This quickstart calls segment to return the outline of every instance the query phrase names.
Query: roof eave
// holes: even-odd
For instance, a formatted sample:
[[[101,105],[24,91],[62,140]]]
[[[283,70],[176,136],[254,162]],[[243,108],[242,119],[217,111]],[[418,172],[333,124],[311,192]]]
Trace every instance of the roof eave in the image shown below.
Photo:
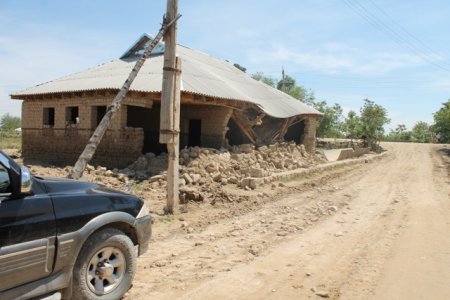
[[[51,97],[57,94],[68,94],[84,92],[91,92],[108,90],[115,91],[119,91],[119,89],[113,88],[104,88],[100,89],[95,89],[79,91],[49,92],[45,93],[31,94],[10,94],[11,99],[16,100],[26,100],[32,98],[49,96]],[[256,105],[256,104],[250,101],[241,99],[232,99],[220,97],[213,97],[209,95],[198,93],[191,91],[180,91],[183,93],[187,93],[196,95],[209,97],[224,100],[235,101],[239,101],[247,103]],[[319,113],[301,113],[295,116],[305,116],[317,118],[322,117],[324,113],[317,112]],[[130,92],[158,93],[161,93],[161,91],[148,91],[130,90]],[[264,111],[269,115],[263,108],[257,105],[262,111]],[[301,101],[296,99],[295,99],[295,101]]]

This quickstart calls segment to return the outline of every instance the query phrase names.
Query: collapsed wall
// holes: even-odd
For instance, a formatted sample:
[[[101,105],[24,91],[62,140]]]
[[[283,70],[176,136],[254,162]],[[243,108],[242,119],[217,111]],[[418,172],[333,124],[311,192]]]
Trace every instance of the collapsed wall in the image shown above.
[[[258,185],[270,182],[269,177],[276,173],[301,168],[307,168],[318,162],[319,158],[307,152],[304,146],[293,143],[278,143],[257,148],[250,143],[232,147],[231,150],[194,147],[183,149],[180,153],[180,186],[201,186],[215,183],[223,185],[235,184],[244,189],[255,189]],[[138,180],[165,180],[165,171],[167,167],[167,153],[156,156],[152,153],[148,153],[139,157],[133,164],[122,170],[115,169],[114,173],[120,173]]]

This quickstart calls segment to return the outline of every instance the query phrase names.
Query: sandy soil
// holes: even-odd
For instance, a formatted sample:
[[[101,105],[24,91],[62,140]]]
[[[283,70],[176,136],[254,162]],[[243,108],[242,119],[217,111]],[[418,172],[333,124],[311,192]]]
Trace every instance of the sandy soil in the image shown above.
[[[404,144],[383,144],[390,151],[383,159],[366,164],[341,168],[313,178],[304,178],[283,183],[284,187],[273,190],[268,186],[265,198],[254,195],[245,203],[189,204],[188,212],[175,217],[160,217],[154,228],[155,234],[149,251],[138,260],[139,264],[133,287],[126,295],[126,299],[404,299],[450,299],[450,185],[449,178],[450,166],[448,154],[442,145]]]

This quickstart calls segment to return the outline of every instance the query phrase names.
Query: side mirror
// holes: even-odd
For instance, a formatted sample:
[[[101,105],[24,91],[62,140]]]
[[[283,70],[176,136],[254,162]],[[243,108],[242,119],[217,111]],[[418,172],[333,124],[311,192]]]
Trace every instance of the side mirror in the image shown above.
[[[21,167],[21,193],[29,193],[31,190],[31,175],[27,167]]]

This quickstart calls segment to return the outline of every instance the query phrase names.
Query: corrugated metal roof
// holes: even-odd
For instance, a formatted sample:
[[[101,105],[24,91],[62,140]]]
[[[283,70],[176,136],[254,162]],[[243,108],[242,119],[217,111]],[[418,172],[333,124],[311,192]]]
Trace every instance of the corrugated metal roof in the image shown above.
[[[253,79],[229,63],[200,52],[178,45],[176,54],[181,58],[182,68],[182,91],[213,97],[249,102],[257,105],[267,114],[273,117],[282,118],[305,114],[318,115],[323,115],[316,110],[282,92],[263,83]],[[134,66],[137,56],[112,61],[87,70],[45,83],[36,86],[14,94],[13,97],[20,98],[19,96],[107,89],[120,89]],[[148,58],[131,86],[130,90],[146,92],[161,92],[162,80],[163,56],[157,55]]]

